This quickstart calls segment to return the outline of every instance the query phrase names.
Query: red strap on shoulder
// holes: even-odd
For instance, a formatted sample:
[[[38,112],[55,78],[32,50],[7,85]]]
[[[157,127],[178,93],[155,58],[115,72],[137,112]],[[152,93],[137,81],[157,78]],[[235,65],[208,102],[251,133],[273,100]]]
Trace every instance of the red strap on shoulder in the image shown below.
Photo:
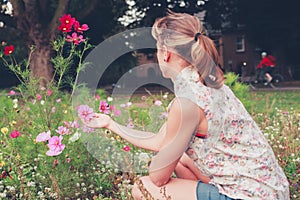
[[[207,134],[196,133],[195,136],[201,138],[205,138],[203,139],[207,138]]]

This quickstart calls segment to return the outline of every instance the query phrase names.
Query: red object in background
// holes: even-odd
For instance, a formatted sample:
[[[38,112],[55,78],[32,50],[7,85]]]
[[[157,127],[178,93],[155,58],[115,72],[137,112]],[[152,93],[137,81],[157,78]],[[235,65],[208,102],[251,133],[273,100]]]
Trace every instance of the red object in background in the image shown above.
[[[12,175],[11,177],[10,172],[12,171],[12,167],[10,165],[10,170],[6,170],[2,171],[1,176],[0,174],[0,179],[4,179],[8,177],[8,178],[12,179]]]
[[[270,55],[269,55],[265,57],[264,57],[257,66],[256,68],[259,69],[267,67],[272,67],[276,66],[276,60],[274,56]]]
[[[8,56],[9,55],[13,53],[14,51],[14,46],[12,45],[8,46],[5,46],[4,49],[4,55]]]
[[[20,136],[20,132],[16,130],[12,132],[11,131],[10,136],[12,138],[16,138]]]

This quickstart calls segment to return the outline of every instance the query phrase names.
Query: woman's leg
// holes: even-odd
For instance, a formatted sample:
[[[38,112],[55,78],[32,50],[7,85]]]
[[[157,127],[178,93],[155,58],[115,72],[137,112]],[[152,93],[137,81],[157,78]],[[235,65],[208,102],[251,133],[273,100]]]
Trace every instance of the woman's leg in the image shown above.
[[[152,183],[152,182],[148,176],[146,176],[139,179],[138,183],[135,184],[132,190],[132,195],[135,200],[172,200],[181,200],[185,199],[192,200],[197,200],[196,191],[198,181],[183,179],[177,178],[173,178],[165,185],[161,187],[158,187]]]

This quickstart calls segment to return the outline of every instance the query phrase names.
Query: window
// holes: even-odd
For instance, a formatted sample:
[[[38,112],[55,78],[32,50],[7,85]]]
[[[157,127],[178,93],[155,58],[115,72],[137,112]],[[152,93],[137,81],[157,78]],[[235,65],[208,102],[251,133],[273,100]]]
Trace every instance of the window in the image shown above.
[[[236,52],[244,52],[245,50],[245,39],[244,35],[239,35],[241,36],[237,36],[236,41]]]

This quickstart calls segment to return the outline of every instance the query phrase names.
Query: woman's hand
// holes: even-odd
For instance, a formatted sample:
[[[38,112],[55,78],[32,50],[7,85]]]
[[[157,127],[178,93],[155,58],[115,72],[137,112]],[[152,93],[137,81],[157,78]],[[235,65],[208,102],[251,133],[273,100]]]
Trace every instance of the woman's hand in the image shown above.
[[[109,125],[111,121],[112,120],[110,116],[103,114],[95,113],[94,117],[89,121],[83,121],[83,123],[87,126],[91,128],[108,128]]]

